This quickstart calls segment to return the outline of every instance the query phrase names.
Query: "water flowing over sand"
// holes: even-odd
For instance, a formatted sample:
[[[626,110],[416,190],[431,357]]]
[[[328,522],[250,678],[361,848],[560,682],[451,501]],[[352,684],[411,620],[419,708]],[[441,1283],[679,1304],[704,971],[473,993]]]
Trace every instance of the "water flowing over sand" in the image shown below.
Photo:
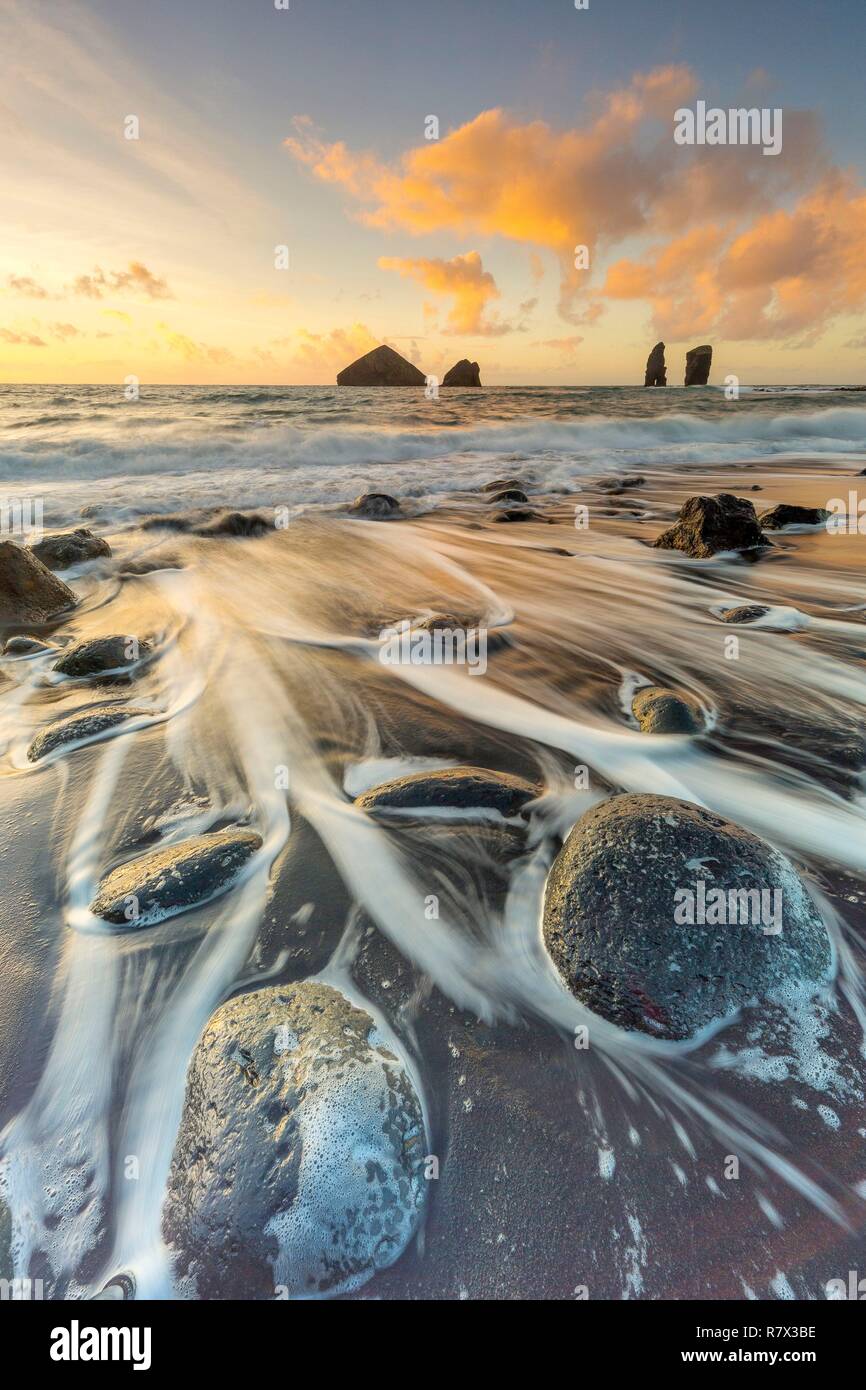
[[[558,1175],[583,1240],[570,1270],[560,1242],[551,1247],[559,1286],[586,1284],[590,1264],[609,1297],[645,1292],[649,1248],[666,1294],[712,1274],[720,1288],[765,1280],[761,1254],[725,1253],[720,1227],[760,1223],[767,1261],[779,1230],[819,1220],[845,1240],[863,1203],[853,1189],[863,1177],[863,953],[866,805],[861,774],[846,767],[846,743],[864,726],[866,585],[856,539],[788,538],[766,561],[696,563],[648,548],[684,483],[656,465],[657,498],[636,503],[635,518],[575,530],[566,483],[590,496],[593,470],[632,467],[655,431],[658,451],[700,452],[708,471],[757,437],[781,452],[775,414],[766,408],[720,434],[719,415],[665,418],[458,425],[448,444],[472,460],[435,476],[440,506],[415,520],[376,524],[301,508],[285,529],[247,541],[109,528],[114,557],[68,575],[83,601],[53,639],[130,632],[156,643],[157,657],[133,684],[110,692],[147,713],[33,764],[25,752],[36,730],[94,697],[51,671],[51,654],[2,660],[3,838],[14,823],[42,840],[38,855],[15,840],[5,894],[25,1000],[3,1033],[2,1191],[13,1213],[16,1273],[43,1274],[71,1297],[95,1292],[117,1270],[132,1270],[143,1295],[173,1294],[159,1220],[191,1051],[213,1008],[243,985],[317,977],[339,983],[399,1039],[418,1079],[456,1204],[480,1200],[469,1133],[480,1108],[492,1132],[485,1181],[522,1194],[502,1230],[531,1202],[530,1137],[508,1133],[532,1091],[549,1092],[572,1168]],[[661,793],[696,802],[756,832],[792,858],[819,906],[834,945],[834,980],[820,998],[807,991],[763,1003],[683,1044],[623,1031],[588,1010],[564,988],[542,944],[540,920],[547,873],[561,837],[589,807],[615,790]],[[400,772],[472,763],[537,779],[525,848],[508,865],[503,893],[490,891],[487,849],[474,828],[430,818],[428,828],[388,826],[352,806],[353,795]],[[88,909],[105,869],[148,848],[237,823],[256,829],[264,842],[229,894],[151,927],[116,933]],[[384,664],[379,633],[391,622],[453,613],[488,636],[486,675],[455,666]],[[703,736],[646,736],[630,715],[630,694],[644,683],[670,684],[695,696],[707,717]],[[473,483],[530,471],[550,525],[489,526]],[[866,411],[801,412],[797,444],[858,447]],[[456,1296],[466,1252],[433,1258],[422,1240],[385,1276],[392,1295],[433,1264],[444,1296]],[[709,1254],[661,1257],[666,1211],[709,1231]],[[741,603],[766,603],[779,622],[739,629],[737,658],[726,657],[719,611]],[[327,432],[298,441],[293,463],[305,487],[338,444]],[[258,506],[287,487],[256,460],[252,493],[194,499]],[[142,485],[189,503],[190,482],[157,463]],[[407,431],[379,450],[407,492]],[[776,473],[751,471],[773,498],[802,484],[776,461]],[[720,1170],[731,1153],[744,1165],[734,1204]],[[478,441],[495,429],[509,435],[495,460]],[[479,1026],[496,1042],[492,1061],[475,1055]],[[48,435],[31,466],[54,468]],[[481,1271],[486,1259],[480,1234],[468,1264]],[[244,462],[227,447],[220,469],[254,467]],[[821,1114],[843,1115],[841,1136]],[[57,468],[58,499],[72,497]],[[574,1045],[588,1026],[591,1048]]]

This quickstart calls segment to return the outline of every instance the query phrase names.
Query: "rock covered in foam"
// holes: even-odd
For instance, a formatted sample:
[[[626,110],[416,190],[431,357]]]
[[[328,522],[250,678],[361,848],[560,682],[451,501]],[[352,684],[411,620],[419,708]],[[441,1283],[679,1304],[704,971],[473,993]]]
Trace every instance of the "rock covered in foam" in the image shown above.
[[[236,1296],[239,1288],[247,1298],[323,1297],[355,1289],[398,1258],[416,1230],[425,1201],[424,1161],[427,1150],[422,1106],[404,1061],[379,1033],[371,1016],[328,985],[305,982],[246,993],[227,1001],[211,1016],[192,1057],[163,1214],[163,1232],[172,1252],[176,1285],[183,1295],[202,1298]]]
[[[549,874],[543,914],[543,935],[550,954],[572,992],[598,1014],[623,1027],[673,1039],[689,1037],[714,1020],[726,1017],[752,998],[788,988],[822,984],[830,977],[832,956],[827,930],[792,864],[781,853],[745,829],[691,803],[650,793],[615,796],[587,812],[571,831]]]
[[[114,924],[138,927],[149,925],[210,900],[229,888],[245,863],[262,844],[261,836],[249,830],[231,829],[198,836],[128,861],[111,871],[102,882],[90,908],[94,915]]]

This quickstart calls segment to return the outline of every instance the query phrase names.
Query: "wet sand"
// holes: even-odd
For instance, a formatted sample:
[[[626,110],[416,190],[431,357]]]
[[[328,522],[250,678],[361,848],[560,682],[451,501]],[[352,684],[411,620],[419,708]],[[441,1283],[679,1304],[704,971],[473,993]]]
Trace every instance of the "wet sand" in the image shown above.
[[[425,1093],[431,1153],[440,1160],[419,1238],[351,1298],[821,1298],[826,1282],[863,1265],[866,1228],[862,969],[866,864],[862,771],[866,590],[861,535],[781,532],[761,558],[695,561],[650,547],[689,494],[731,491],[764,509],[781,502],[823,507],[861,480],[807,460],[795,465],[647,472],[640,486],[609,492],[614,479],[582,480],[579,493],[545,494],[542,464],[513,464],[539,520],[496,524],[484,493],[457,493],[434,513],[383,523],[319,517],[257,540],[205,539],[133,529],[109,537],[115,555],[66,576],[84,601],[51,639],[132,632],[156,642],[158,660],[129,688],[109,692],[154,711],[146,727],[73,750],[41,767],[23,754],[35,730],[96,698],[92,689],[50,682],[45,661],[3,662],[0,714],[6,748],[0,806],[5,873],[0,1049],[0,1129],[21,1272],[48,1279],[57,1296],[87,1296],[120,1267],[133,1268],[143,1292],[168,1292],[158,1219],[191,1049],[211,1010],[238,989],[319,976],[347,986],[397,1032]],[[574,1047],[587,1011],[562,988],[542,948],[538,924],[545,874],[567,830],[594,801],[620,789],[662,792],[700,801],[784,848],[821,901],[840,959],[828,997],[796,1007],[759,1003],[697,1046],[663,1045],[590,1019],[590,1048]],[[253,875],[233,894],[139,932],[103,936],[87,931],[86,901],[102,871],[168,836],[242,820],[265,837]],[[470,827],[419,819],[376,827],[349,808],[348,788],[372,785],[424,758],[529,776],[545,789],[525,838],[500,825]],[[440,667],[390,667],[378,660],[378,633],[395,619],[451,613],[489,634],[486,676]],[[630,693],[650,681],[692,693],[707,711],[709,731],[694,738],[643,736],[630,713]],[[726,626],[713,610],[757,602],[800,615],[786,631]],[[434,921],[418,909],[430,892],[440,901]],[[128,1155],[139,1159],[139,1179],[123,1177]],[[578,506],[589,507],[589,527],[574,526]]]

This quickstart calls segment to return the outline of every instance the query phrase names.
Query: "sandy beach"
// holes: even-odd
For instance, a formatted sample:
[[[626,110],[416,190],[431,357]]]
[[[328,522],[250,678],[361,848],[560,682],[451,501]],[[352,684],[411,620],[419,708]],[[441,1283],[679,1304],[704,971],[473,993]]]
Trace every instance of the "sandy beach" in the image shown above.
[[[385,521],[322,512],[249,537],[214,533],[199,512],[103,532],[112,554],[66,570],[79,606],[37,634],[45,648],[3,657],[5,891],[17,901],[4,936],[1,1084],[5,1191],[14,1216],[15,1266],[49,1282],[53,1296],[84,1297],[126,1272],[144,1298],[169,1291],[172,1243],[184,1243],[162,1211],[182,1116],[188,1059],[209,1016],[227,997],[318,980],[363,1008],[404,1062],[423,1107],[425,1157],[436,1161],[417,1198],[419,1226],[401,1257],[341,1296],[404,1298],[819,1298],[835,1271],[862,1258],[862,928],[863,616],[862,537],[817,526],[779,530],[756,558],[731,551],[703,560],[652,546],[690,496],[734,493],[766,512],[780,504],[822,508],[857,485],[856,470],[808,459],[581,476],[572,490],[545,491],[542,468],[526,460],[501,480],[528,502],[496,503],[496,489],[462,488]],[[540,928],[547,876],[573,824],[613,795],[647,794],[696,802],[784,851],[815,898],[833,944],[832,978],[819,989],[798,981],[679,1041],[617,1027],[576,998],[553,965]],[[111,865],[146,863],[149,853],[228,830],[254,830],[254,855],[222,890],[211,869],[150,917],[102,921],[92,905]],[[385,633],[425,622],[483,635],[484,671],[426,654],[417,663],[382,660]],[[58,653],[110,633],[134,634],[148,653],[129,673],[58,677]],[[699,731],[641,732],[631,702],[647,686],[670,689],[702,712]],[[199,1297],[274,1297],[271,1266],[223,1258]],[[520,780],[529,798],[516,814],[484,790],[437,793],[437,777],[466,766]],[[34,739],[106,704],[133,712],[105,728],[77,725],[34,760]],[[408,775],[422,781],[420,797],[384,816],[363,795]],[[727,625],[719,616],[741,605],[757,611],[749,622]],[[123,1180],[129,1154],[147,1179]]]

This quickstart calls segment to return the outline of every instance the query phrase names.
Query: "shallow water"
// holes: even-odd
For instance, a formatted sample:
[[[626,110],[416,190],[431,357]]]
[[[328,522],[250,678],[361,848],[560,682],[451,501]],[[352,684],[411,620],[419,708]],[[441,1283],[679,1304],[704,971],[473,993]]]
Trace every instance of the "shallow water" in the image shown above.
[[[756,466],[741,474],[682,474],[645,463],[648,482],[618,508],[595,490],[589,456],[556,459],[549,474],[592,508],[589,529],[574,528],[574,498],[552,492],[545,460],[487,459],[443,474],[437,509],[411,521],[373,524],[314,512],[259,540],[211,540],[109,528],[115,556],[66,575],[84,601],[52,640],[123,631],[156,642],[159,658],[130,686],[109,691],[150,714],[33,766],[24,750],[43,724],[95,700],[93,688],[59,680],[45,657],[3,659],[0,703],[5,841],[15,842],[5,908],[31,1042],[21,1061],[21,1019],[0,1037],[3,1188],[14,1216],[16,1272],[47,1278],[57,1293],[85,1297],[119,1269],[133,1270],[142,1295],[172,1296],[159,1219],[190,1053],[212,1009],[241,985],[316,977],[340,981],[401,1041],[429,1107],[432,1144],[444,1163],[422,1241],[368,1286],[369,1296],[573,1296],[688,1296],[690,1288],[775,1298],[782,1278],[803,1298],[848,1269],[849,1245],[864,1229],[863,921],[866,898],[866,805],[862,775],[843,751],[863,725],[866,591],[860,537],[786,533],[762,561],[691,562],[647,547],[688,492],[762,484],[761,503],[832,496],[845,463]],[[835,981],[820,999],[803,992],[756,1006],[685,1045],[623,1031],[590,1013],[563,988],[541,942],[540,917],[546,875],[562,836],[594,801],[619,790],[660,792],[703,804],[761,835],[792,857],[820,906],[835,948]],[[114,935],[87,908],[103,872],[137,851],[239,820],[259,830],[265,843],[230,894],[156,926]],[[525,850],[496,868],[481,832],[442,821],[386,828],[352,806],[350,796],[402,770],[464,763],[516,772],[542,783]],[[484,675],[453,666],[384,664],[378,634],[393,621],[449,613],[490,637]],[[701,737],[641,735],[629,713],[631,692],[649,681],[691,690],[707,713]],[[531,478],[544,522],[493,526],[468,480],[496,473]],[[40,863],[31,885],[33,913],[53,950],[36,951],[13,910],[21,824],[39,826]],[[728,655],[718,609],[756,601],[771,605],[782,630],[737,628],[738,654]],[[522,423],[512,429],[599,429],[597,401],[589,424]],[[728,429],[717,401],[688,428]],[[678,430],[677,416],[660,414],[635,428]],[[724,1181],[724,1157],[742,1161],[738,1182]],[[769,426],[775,418],[764,401],[749,427]],[[146,554],[153,572],[130,576],[129,564]],[[588,1025],[590,1050],[574,1045]]]

